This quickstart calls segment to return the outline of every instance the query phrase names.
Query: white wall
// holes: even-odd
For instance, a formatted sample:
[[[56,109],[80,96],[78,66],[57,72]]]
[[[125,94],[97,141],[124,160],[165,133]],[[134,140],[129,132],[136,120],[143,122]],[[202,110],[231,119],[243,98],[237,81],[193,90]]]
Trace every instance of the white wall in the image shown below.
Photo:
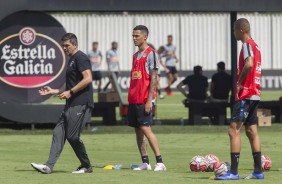
[[[226,61],[226,69],[230,69],[231,64],[230,49],[230,17],[229,13],[180,13],[158,14],[140,13],[128,14],[106,13],[99,14],[95,13],[51,13],[65,28],[67,32],[73,32],[78,36],[79,42],[79,46],[82,51],[87,52],[91,49],[91,45],[93,41],[99,41],[99,48],[105,56],[105,52],[110,49],[112,41],[117,41],[119,44],[118,52],[120,57],[121,70],[130,70],[131,66],[132,55],[136,50],[132,40],[132,30],[136,25],[143,24],[147,26],[150,32],[148,41],[157,48],[167,43],[167,35],[171,34],[174,38],[174,43],[177,48],[176,54],[180,60],[177,66],[178,69],[187,70],[192,70],[194,65],[202,65],[204,70],[215,70],[217,61]],[[282,13],[276,13],[272,14],[268,13],[239,13],[237,18],[244,17],[250,20],[252,36],[259,46],[262,52],[263,66],[264,69],[282,69],[282,54],[280,53],[282,41]],[[106,70],[105,58],[103,60],[102,70]],[[240,51],[241,44],[238,41],[238,51]]]
[[[204,70],[216,69],[216,63],[220,61],[226,62],[226,68],[230,69],[230,64],[231,60],[230,53],[230,18],[229,14],[225,13],[193,13],[189,14],[185,14],[180,16],[181,20],[181,52],[182,68],[191,70],[196,65],[202,65]]]
[[[78,39],[78,43],[80,50],[85,51],[87,50],[87,45],[86,43],[88,38],[87,37],[87,16],[86,14],[76,13],[62,13],[58,14],[52,14],[52,16],[56,18],[63,26],[67,32],[70,32],[75,33]]]

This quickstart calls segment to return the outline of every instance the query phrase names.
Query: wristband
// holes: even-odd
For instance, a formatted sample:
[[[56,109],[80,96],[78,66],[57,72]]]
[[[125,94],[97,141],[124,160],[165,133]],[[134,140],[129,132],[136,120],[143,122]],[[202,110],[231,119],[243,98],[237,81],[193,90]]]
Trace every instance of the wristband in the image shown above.
[[[70,91],[70,94],[73,95],[74,95],[74,93],[71,89]]]

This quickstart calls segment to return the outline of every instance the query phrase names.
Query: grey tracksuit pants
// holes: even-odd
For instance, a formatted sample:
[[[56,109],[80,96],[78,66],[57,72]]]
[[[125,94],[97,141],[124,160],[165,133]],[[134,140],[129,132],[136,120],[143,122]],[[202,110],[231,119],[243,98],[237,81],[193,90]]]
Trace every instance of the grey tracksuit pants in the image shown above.
[[[81,163],[81,166],[87,168],[91,165],[84,145],[80,138],[80,134],[85,126],[85,124],[89,121],[91,117],[92,109],[85,105],[76,105],[78,106],[68,107],[63,111],[58,123],[54,129],[53,134],[52,143],[48,160],[45,164],[52,170],[62,151],[64,146],[65,140],[67,139]]]

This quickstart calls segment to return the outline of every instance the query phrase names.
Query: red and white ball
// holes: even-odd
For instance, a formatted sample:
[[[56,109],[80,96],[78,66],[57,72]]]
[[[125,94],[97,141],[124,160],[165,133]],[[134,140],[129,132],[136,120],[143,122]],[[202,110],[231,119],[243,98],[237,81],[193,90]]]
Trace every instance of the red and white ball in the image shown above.
[[[209,154],[205,156],[205,158],[208,162],[208,166],[206,172],[213,172],[213,167],[214,163],[219,162],[219,161],[218,157],[212,154]]]
[[[219,176],[221,176],[227,173],[228,171],[227,166],[225,162],[216,162],[215,164],[214,162],[213,169],[214,173],[216,177]]]
[[[203,156],[197,155],[198,156],[194,156],[191,160],[189,166],[190,166],[190,170],[196,172],[205,172],[207,168],[209,163],[208,162]]]
[[[272,163],[271,159],[266,155],[262,155],[261,158],[261,162],[263,171],[269,171],[271,169]]]

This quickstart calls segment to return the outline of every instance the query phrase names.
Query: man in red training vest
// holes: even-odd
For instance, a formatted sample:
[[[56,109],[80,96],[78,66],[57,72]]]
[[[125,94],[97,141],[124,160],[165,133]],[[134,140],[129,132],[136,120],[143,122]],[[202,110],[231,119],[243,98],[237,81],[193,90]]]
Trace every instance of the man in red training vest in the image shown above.
[[[237,77],[236,82],[235,101],[233,109],[229,131],[230,142],[231,146],[231,168],[229,172],[225,175],[216,177],[215,179],[222,180],[237,180],[240,178],[238,174],[238,167],[241,148],[241,144],[240,131],[243,125],[245,125],[245,131],[248,138],[251,146],[254,163],[254,172],[244,179],[264,179],[264,176],[261,165],[261,147],[260,140],[257,129],[257,124],[258,120],[257,115],[257,109],[260,99],[260,90],[261,68],[261,54],[259,49],[257,45],[251,37],[250,30],[250,25],[247,19],[241,18],[234,22],[234,32],[235,38],[243,43],[239,58]]]
[[[127,120],[128,118],[128,125],[135,128],[136,138],[137,143],[141,156],[143,163],[132,170],[151,170],[151,166],[149,160],[147,152],[147,139],[156,157],[156,163],[154,171],[164,171],[167,169],[163,163],[159,148],[157,139],[151,128],[152,122],[152,111],[154,98],[156,97],[156,88],[158,69],[159,68],[158,57],[154,50],[148,46],[147,41],[149,31],[147,27],[142,25],[134,27],[133,34],[132,33],[134,44],[138,47],[138,51],[133,55],[133,59],[132,68],[130,76],[130,86],[128,92],[128,100],[129,104],[128,113]]]

